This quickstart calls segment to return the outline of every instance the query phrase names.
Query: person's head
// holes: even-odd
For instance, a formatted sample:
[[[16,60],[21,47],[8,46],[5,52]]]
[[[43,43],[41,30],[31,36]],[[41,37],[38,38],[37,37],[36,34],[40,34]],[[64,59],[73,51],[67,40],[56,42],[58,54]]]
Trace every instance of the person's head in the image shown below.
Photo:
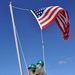
[[[44,67],[44,62],[41,60],[40,59],[37,63],[37,67],[38,69],[42,69],[43,65]]]
[[[28,71],[30,75],[35,73],[36,69],[36,65],[34,64],[30,64],[28,68]]]

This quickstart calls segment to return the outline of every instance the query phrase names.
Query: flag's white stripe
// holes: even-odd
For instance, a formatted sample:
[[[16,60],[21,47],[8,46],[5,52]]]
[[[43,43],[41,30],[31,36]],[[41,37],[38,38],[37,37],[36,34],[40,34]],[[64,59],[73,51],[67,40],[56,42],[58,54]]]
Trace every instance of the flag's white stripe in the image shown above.
[[[36,15],[35,14],[32,10],[30,10],[32,14],[33,14],[37,21],[42,31],[42,28],[38,20]]]
[[[60,16],[61,16],[65,19],[63,20],[67,19],[63,16],[65,15],[63,15],[60,13],[59,12]]]
[[[53,12],[55,9],[59,7],[60,6],[57,6],[53,7],[45,17],[41,20],[39,21],[41,22],[42,22],[48,18]],[[39,18],[37,19],[39,20]]]
[[[59,11],[60,10],[64,8],[58,8],[52,15],[50,19],[43,23],[42,26],[44,26],[48,23],[51,22],[56,15]]]
[[[67,12],[65,12],[66,20],[66,22],[70,23]]]
[[[49,6],[51,7],[47,7],[43,13],[39,18],[39,19],[43,17],[49,9],[53,7],[54,6]]]
[[[63,19],[60,15],[59,13],[58,16],[62,21],[64,24],[65,26],[65,19]]]
[[[58,17],[56,17],[59,23],[63,30],[64,30],[63,24],[62,23]],[[64,32],[65,32],[66,31],[64,31]]]
[[[66,11],[65,13],[66,19],[60,12],[60,15],[64,18],[65,22],[65,23],[69,22],[68,17]],[[66,23],[65,26],[67,25]]]

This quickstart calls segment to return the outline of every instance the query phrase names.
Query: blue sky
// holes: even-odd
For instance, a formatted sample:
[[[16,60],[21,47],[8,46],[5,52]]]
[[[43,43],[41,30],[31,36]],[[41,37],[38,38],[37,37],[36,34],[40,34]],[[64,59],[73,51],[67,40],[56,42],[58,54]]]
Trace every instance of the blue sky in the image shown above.
[[[31,0],[11,0],[13,5],[13,6],[22,7],[20,8],[35,9],[54,5],[58,5],[64,8],[68,11],[70,19],[70,36],[68,40],[63,40],[62,37],[63,37],[61,32],[56,23],[57,22],[54,22],[48,26],[42,31],[43,33],[45,49],[46,68],[46,74],[49,75],[75,75],[75,31],[74,18],[75,14],[74,5],[75,1],[73,0],[36,0],[38,1],[34,0],[30,1]],[[0,0],[0,46],[0,75],[20,75],[19,69],[17,56],[16,51],[15,43],[14,38],[12,24],[10,12],[9,8],[9,4],[10,0]],[[16,26],[20,40],[24,53],[26,59],[27,65],[32,64],[30,63],[35,63],[40,59],[42,59],[42,48],[41,39],[40,28],[36,20],[32,14],[31,12],[21,10],[13,9],[14,13],[15,20]],[[23,59],[22,55],[21,53],[21,58],[23,67],[24,75],[27,75],[27,73],[25,65]]]

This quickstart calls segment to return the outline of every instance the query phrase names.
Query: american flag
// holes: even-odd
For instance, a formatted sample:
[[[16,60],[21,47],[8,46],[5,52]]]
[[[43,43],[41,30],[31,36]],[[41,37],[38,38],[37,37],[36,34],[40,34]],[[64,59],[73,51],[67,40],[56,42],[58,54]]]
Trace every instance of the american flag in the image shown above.
[[[38,22],[41,29],[45,28],[47,26],[53,22],[55,20],[57,23],[64,36],[63,37],[64,39],[68,39],[69,35],[69,25],[70,25],[69,21],[69,17],[67,11],[63,8],[59,6],[49,6],[51,7],[40,8],[42,9],[31,10],[32,13],[35,17]]]

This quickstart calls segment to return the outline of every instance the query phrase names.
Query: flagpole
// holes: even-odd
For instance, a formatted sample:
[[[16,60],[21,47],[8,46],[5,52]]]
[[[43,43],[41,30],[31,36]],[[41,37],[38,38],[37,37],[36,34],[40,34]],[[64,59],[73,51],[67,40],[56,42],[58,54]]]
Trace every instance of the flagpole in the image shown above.
[[[20,55],[18,42],[16,30],[14,18],[12,6],[12,5],[11,1],[9,7],[10,7],[10,11],[12,20],[13,29],[15,41],[16,48],[18,60],[20,71],[20,75],[24,75],[23,72],[21,60]]]
[[[45,54],[44,45],[43,34],[41,29],[41,38],[42,44],[43,56],[44,66],[44,70],[46,73],[46,69],[45,58]]]
[[[43,40],[43,33],[42,33],[42,29],[41,29],[41,42],[42,42],[42,50],[43,50],[44,71],[46,72],[46,65],[45,64],[44,40]],[[35,17],[39,25],[40,26],[40,23],[38,21],[36,16],[32,10],[30,10],[32,14],[34,15],[35,18]],[[41,28],[41,27],[40,27]]]

